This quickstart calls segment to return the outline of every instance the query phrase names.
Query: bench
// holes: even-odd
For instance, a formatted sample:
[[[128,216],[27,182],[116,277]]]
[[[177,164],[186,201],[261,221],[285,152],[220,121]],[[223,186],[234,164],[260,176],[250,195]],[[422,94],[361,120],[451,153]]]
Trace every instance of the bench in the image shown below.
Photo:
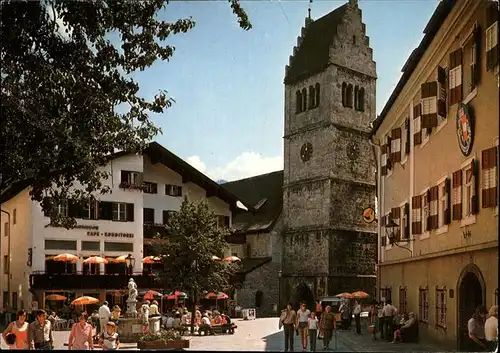
[[[216,333],[223,334],[223,333],[234,334],[234,332],[237,327],[238,326],[233,323],[232,323],[229,328],[227,325],[216,325],[212,326],[213,331]]]

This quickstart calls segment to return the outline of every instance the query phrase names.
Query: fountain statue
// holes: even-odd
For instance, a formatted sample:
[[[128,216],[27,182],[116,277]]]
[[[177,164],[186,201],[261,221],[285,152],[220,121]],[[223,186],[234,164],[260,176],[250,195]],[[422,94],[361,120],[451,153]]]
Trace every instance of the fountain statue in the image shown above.
[[[137,286],[133,278],[130,278],[128,283],[129,295],[127,301],[127,306],[126,317],[130,317],[135,318],[137,317],[137,299],[136,299],[138,295]]]

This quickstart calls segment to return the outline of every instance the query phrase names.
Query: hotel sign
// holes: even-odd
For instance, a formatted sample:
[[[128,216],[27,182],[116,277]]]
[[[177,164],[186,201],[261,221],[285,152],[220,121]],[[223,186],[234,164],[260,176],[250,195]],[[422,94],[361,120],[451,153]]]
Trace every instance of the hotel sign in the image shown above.
[[[461,103],[458,106],[456,118],[456,131],[460,149],[463,155],[468,157],[471,152],[474,139],[474,121],[472,116],[466,104]]]
[[[125,238],[133,238],[135,234],[131,233],[127,233],[109,232],[87,232],[87,236],[102,236],[106,237]]]

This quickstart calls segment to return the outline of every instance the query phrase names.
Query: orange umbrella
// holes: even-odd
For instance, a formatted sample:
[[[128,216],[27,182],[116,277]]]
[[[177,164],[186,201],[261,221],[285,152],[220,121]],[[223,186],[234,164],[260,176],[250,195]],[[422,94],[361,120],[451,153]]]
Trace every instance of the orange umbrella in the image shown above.
[[[128,255],[123,255],[119,256],[112,261],[112,262],[117,263],[125,263],[126,261],[126,257],[127,259]]]
[[[205,299],[214,299],[216,300],[227,299],[229,298],[228,295],[222,292],[216,292],[218,293],[210,292],[205,297]]]
[[[150,290],[147,292],[146,292],[143,298],[145,299],[152,300],[156,298],[154,297],[162,297],[163,295],[163,294],[156,291]]]
[[[45,299],[51,301],[63,301],[67,299],[68,298],[62,295],[56,294],[52,294],[47,296],[46,295]]]
[[[352,299],[353,298],[352,294],[345,292],[335,295],[335,297],[348,299]]]
[[[95,304],[99,302],[99,299],[93,297],[87,296],[83,296],[74,300],[71,304],[74,305],[84,305]]]
[[[142,261],[143,263],[148,264],[153,264],[153,263],[161,261],[161,258],[159,257],[152,256],[148,256],[142,259]]]
[[[367,293],[362,291],[357,291],[352,293],[351,292],[351,296],[354,298],[367,298],[371,296]]]
[[[214,255],[212,257],[213,262],[214,261],[219,261],[222,259]]]
[[[78,256],[71,254],[67,253],[63,253],[63,254],[58,255],[53,258],[54,261],[73,262],[77,262],[78,260]]]
[[[94,257],[90,257],[83,261],[83,263],[88,264],[107,264],[108,262],[108,260],[104,258],[97,256],[92,256]]]
[[[225,257],[221,260],[224,262],[238,262],[242,260],[236,256],[227,256],[229,257]]]

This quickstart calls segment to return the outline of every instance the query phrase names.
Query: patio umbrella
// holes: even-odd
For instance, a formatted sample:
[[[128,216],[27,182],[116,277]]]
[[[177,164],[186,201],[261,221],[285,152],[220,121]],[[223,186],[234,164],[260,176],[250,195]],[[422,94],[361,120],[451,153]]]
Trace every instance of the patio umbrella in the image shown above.
[[[239,257],[235,256],[227,256],[229,257],[225,257],[220,261],[227,262],[239,262],[242,260]]]
[[[167,300],[175,300],[180,297],[181,297],[185,299],[188,297],[186,293],[179,291],[176,290],[176,291],[168,293],[166,296],[167,298]]]
[[[104,258],[97,256],[93,256],[84,260],[83,263],[88,264],[107,264],[108,262],[108,260]]]
[[[158,291],[148,290],[150,291],[146,292],[143,298],[148,300],[152,300],[156,298],[154,297],[161,297],[163,296],[162,293],[156,292]]]
[[[213,255],[211,259],[214,261],[219,261],[222,259],[218,257],[214,255]]]
[[[71,302],[72,305],[84,305],[95,304],[99,302],[99,299],[93,297],[87,296],[84,296],[80,297]]]
[[[351,293],[352,298],[367,298],[371,296],[367,293],[362,291],[358,291]]]
[[[351,299],[353,298],[352,294],[345,292],[341,293],[338,294],[334,297],[347,299]]]
[[[229,297],[228,295],[222,292],[216,292],[218,293],[210,292],[205,297],[205,299],[213,299],[217,300],[228,299]]]
[[[67,264],[68,262],[73,263],[77,262],[79,258],[75,255],[67,253],[63,253],[58,255],[53,258],[54,261],[60,261],[65,262],[65,271],[67,274]]]
[[[142,262],[145,264],[152,264],[161,261],[161,258],[156,256],[148,256],[144,258],[143,257]]]
[[[126,257],[127,259],[128,255],[122,255],[120,256],[119,256],[113,260],[113,263],[125,263],[126,261]]]
[[[56,294],[52,294],[47,296],[46,295],[45,299],[51,301],[64,301],[68,298],[62,295]]]

